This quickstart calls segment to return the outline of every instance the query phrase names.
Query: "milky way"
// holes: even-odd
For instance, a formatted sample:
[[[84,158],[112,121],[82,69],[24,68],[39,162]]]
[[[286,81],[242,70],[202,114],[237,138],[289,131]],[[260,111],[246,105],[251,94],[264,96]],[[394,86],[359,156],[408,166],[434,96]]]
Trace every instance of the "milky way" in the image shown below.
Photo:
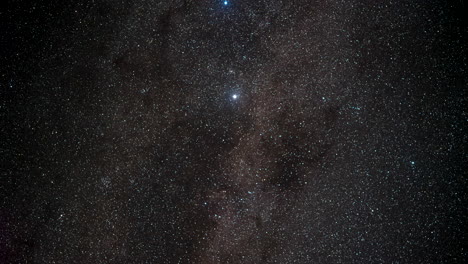
[[[58,3],[29,3],[18,1],[1,13],[1,114],[0,263],[466,263],[468,256],[464,246],[467,215],[466,148],[467,28],[462,12],[463,1],[323,1],[249,1],[245,0],[159,1],[142,0],[134,1],[95,0]]]

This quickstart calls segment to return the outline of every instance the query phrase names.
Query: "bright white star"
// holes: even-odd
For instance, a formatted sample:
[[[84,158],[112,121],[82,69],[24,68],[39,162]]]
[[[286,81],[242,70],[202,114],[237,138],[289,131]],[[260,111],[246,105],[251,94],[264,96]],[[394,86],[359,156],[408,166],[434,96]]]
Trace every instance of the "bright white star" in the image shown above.
[[[233,100],[234,99],[237,99],[239,97],[237,96],[239,95],[236,94],[232,95]]]

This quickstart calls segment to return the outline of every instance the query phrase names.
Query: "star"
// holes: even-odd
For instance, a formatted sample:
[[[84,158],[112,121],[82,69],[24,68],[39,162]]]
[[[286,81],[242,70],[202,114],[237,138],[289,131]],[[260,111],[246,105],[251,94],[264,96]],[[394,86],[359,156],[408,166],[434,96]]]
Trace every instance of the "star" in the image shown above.
[[[234,100],[238,99],[239,96],[237,94],[233,94],[232,97]]]

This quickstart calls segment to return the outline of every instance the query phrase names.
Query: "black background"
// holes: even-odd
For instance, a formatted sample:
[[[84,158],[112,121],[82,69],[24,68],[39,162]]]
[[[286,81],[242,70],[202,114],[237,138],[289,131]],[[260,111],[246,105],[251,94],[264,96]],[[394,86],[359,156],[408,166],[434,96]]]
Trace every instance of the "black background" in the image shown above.
[[[96,1],[7,1],[0,10],[0,138],[1,179],[0,186],[0,263],[465,263],[467,259],[466,243],[467,197],[466,171],[467,27],[464,1],[259,1],[233,0],[224,6],[222,1]]]

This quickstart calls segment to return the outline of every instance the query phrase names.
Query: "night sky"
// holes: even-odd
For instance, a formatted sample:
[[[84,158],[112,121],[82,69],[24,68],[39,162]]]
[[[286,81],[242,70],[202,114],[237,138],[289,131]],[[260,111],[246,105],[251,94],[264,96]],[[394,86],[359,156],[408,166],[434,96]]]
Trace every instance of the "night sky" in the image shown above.
[[[468,220],[467,147],[468,133],[468,27],[465,1],[426,0],[360,1],[271,0],[166,0],[91,0],[87,1],[5,1],[0,11],[0,263],[281,263],[468,263]]]

